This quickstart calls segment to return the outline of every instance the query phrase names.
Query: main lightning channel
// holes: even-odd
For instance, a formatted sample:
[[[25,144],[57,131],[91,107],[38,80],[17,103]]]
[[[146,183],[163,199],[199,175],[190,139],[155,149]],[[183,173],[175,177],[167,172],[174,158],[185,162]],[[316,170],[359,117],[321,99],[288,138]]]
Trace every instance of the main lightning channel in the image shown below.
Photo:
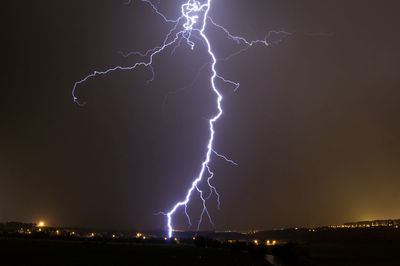
[[[200,34],[204,41],[205,41],[208,53],[212,59],[211,67],[212,73],[210,80],[212,89],[217,96],[217,103],[218,113],[214,117],[209,120],[210,136],[207,147],[206,159],[202,162],[202,166],[200,171],[197,177],[193,182],[191,186],[186,195],[186,199],[175,204],[173,208],[166,214],[168,221],[168,235],[171,239],[173,230],[172,223],[172,217],[179,207],[185,206],[189,203],[192,192],[196,189],[200,192],[201,198],[203,202],[203,210],[199,219],[198,228],[199,228],[204,212],[206,212],[211,222],[211,219],[205,204],[205,200],[203,197],[203,193],[198,187],[199,182],[201,182],[205,171],[208,167],[213,149],[214,138],[215,136],[214,123],[222,116],[223,112],[221,104],[223,98],[221,94],[216,87],[215,80],[218,75],[216,70],[216,66],[217,60],[215,55],[213,51],[209,40],[205,33],[207,23],[207,19],[211,6],[211,0],[207,0],[206,9],[204,14],[202,27],[200,31]],[[211,179],[213,175],[212,173]]]

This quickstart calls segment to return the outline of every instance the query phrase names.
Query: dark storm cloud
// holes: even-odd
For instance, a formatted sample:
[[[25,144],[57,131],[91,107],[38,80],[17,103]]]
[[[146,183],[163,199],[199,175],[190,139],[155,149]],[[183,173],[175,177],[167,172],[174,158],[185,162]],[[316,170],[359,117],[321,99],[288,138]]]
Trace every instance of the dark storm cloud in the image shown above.
[[[151,76],[150,71],[142,68],[132,72],[116,72],[108,76],[92,79],[78,88],[78,95],[89,103],[83,108],[73,105],[71,97],[72,84],[86,74],[118,64],[132,64],[133,59],[123,59],[117,51],[142,50],[160,43],[167,29],[148,8],[138,2],[126,7],[122,1],[43,1],[8,4],[3,19],[3,60],[2,89],[0,145],[0,220],[30,220],[42,218],[54,224],[123,228],[159,228],[163,226],[163,218],[152,214],[167,209],[180,198],[200,167],[208,132],[206,119],[215,111],[213,97],[205,81],[209,73],[205,69],[193,87],[164,99],[167,92],[191,83],[198,70],[207,60],[207,54],[200,48],[192,52],[186,46],[179,49],[173,58],[167,53],[155,59],[156,77],[152,84],[145,83]],[[241,88],[234,94],[229,87],[223,87],[225,115],[217,125],[216,149],[237,161],[241,167],[235,168],[216,158],[212,164],[216,177],[214,181],[222,196],[221,210],[217,212],[210,204],[217,228],[239,229],[328,224],[370,218],[395,218],[399,216],[400,151],[399,95],[400,43],[397,1],[265,1],[226,1],[216,1],[211,15],[220,24],[224,25],[234,33],[251,39],[263,37],[267,31],[275,29],[294,32],[293,36],[272,47],[256,47],[217,66],[224,75],[241,83]],[[213,31],[217,56],[224,57],[236,48]],[[171,16],[175,15],[173,0],[163,7]],[[183,216],[178,223],[183,229],[186,225]]]

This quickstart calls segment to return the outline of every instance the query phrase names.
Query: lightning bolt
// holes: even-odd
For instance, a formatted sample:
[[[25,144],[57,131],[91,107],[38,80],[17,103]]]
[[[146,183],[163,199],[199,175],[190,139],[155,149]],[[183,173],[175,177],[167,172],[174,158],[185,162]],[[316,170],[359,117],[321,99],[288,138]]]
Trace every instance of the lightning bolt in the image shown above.
[[[286,36],[291,34],[283,31],[274,31],[270,32],[261,40],[248,40],[243,37],[233,35],[224,27],[216,23],[209,15],[212,5],[212,0],[188,0],[180,6],[180,11],[181,15],[176,19],[171,19],[162,13],[152,1],[148,0],[139,0],[151,7],[155,14],[162,18],[165,23],[172,24],[172,26],[166,35],[162,44],[143,52],[120,53],[125,57],[134,55],[144,59],[130,66],[117,66],[101,71],[96,71],[75,82],[72,91],[72,97],[74,102],[80,106],[84,106],[86,102],[81,102],[76,95],[77,87],[91,78],[101,75],[106,75],[114,71],[121,70],[133,70],[141,66],[148,67],[152,73],[151,82],[154,78],[155,73],[152,66],[153,58],[161,52],[171,49],[171,54],[185,42],[193,51],[198,41],[207,49],[210,60],[204,67],[209,66],[211,71],[209,80],[211,89],[215,95],[216,101],[217,113],[208,120],[209,126],[209,136],[204,160],[201,163],[200,172],[196,175],[183,200],[177,202],[169,211],[160,213],[166,216],[167,221],[168,237],[171,238],[173,233],[173,216],[180,208],[184,209],[189,225],[192,225],[190,217],[187,211],[193,192],[197,191],[203,206],[197,225],[197,229],[199,229],[205,214],[213,225],[210,213],[207,208],[206,202],[214,193],[217,197],[218,209],[220,205],[220,196],[216,189],[211,183],[214,176],[209,164],[213,155],[223,159],[227,162],[232,164],[238,166],[235,162],[216,152],[214,148],[215,130],[215,124],[223,114],[222,103],[223,97],[215,82],[219,80],[234,87],[235,91],[239,88],[240,84],[236,82],[226,79],[217,72],[216,66],[218,61],[225,61],[245,51],[251,47],[257,44],[268,46],[271,44],[266,40],[273,34]],[[242,46],[239,51],[225,58],[218,59],[213,50],[212,45],[206,33],[208,25],[213,26],[221,31],[231,40]],[[202,181],[206,181],[210,190],[207,194],[198,187]],[[130,0],[124,4],[131,4]]]

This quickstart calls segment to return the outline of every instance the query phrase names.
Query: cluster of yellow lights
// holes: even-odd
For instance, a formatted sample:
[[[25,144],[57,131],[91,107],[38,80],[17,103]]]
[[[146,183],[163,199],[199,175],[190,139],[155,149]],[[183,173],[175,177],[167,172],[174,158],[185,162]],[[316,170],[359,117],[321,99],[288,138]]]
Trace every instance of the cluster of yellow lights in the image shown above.
[[[329,226],[332,228],[367,228],[373,226],[371,227],[380,226],[382,225],[378,225],[372,224],[373,225],[367,224],[355,224],[351,225],[339,225]]]
[[[176,243],[178,240],[178,238],[176,237],[173,239]],[[166,237],[164,237],[164,240],[166,241],[169,239]],[[195,237],[193,237],[193,240],[195,240]]]
[[[23,228],[22,227],[19,231],[18,229],[18,233],[23,234],[30,234],[33,233],[29,230],[31,229],[27,229],[25,232]]]
[[[146,240],[146,236],[142,233],[136,233],[136,238],[143,238],[141,239]]]
[[[369,223],[365,223],[353,224],[340,225],[336,225],[328,226],[331,228],[360,228],[379,227],[390,227],[399,228],[399,226],[395,224],[386,222],[373,222]]]
[[[277,241],[275,240],[267,240],[265,243],[265,245],[269,246],[273,246],[277,244]],[[259,240],[256,239],[252,241],[253,244],[258,245],[263,245],[263,242]],[[228,243],[232,244],[235,243],[241,242],[241,240],[234,240],[230,239],[232,240],[228,240]]]

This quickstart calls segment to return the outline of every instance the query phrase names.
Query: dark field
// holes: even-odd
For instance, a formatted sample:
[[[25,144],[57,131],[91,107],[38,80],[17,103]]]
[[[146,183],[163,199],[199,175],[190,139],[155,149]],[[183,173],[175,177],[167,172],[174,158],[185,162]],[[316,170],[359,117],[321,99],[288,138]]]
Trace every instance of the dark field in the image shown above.
[[[154,245],[148,244],[114,243],[72,241],[50,240],[14,239],[3,239],[0,239],[0,265],[4,266],[9,265],[161,265],[186,265],[184,266],[197,265],[268,265],[263,259],[258,259],[248,254],[220,249],[200,248],[178,245]]]
[[[378,266],[400,266],[400,244],[374,244],[370,243],[366,244],[354,244],[356,243],[348,244],[344,243],[340,244],[323,244],[318,244],[310,245],[306,247],[310,251],[310,255],[314,264],[326,266],[330,265],[351,266],[371,265]]]
[[[190,246],[181,245],[125,243],[120,243],[96,241],[75,241],[31,239],[0,238],[0,265],[111,265],[217,265],[222,266],[227,265],[231,266],[238,265],[269,265],[266,261],[251,254],[238,251],[232,251],[228,249],[198,248]],[[304,253],[297,255],[294,264],[286,264],[282,266],[297,265],[320,265],[324,266],[339,265],[357,266],[366,265],[383,266],[387,265],[400,266],[400,244],[396,243],[379,244],[369,243],[330,243],[295,245],[305,251],[307,259],[303,257]]]

